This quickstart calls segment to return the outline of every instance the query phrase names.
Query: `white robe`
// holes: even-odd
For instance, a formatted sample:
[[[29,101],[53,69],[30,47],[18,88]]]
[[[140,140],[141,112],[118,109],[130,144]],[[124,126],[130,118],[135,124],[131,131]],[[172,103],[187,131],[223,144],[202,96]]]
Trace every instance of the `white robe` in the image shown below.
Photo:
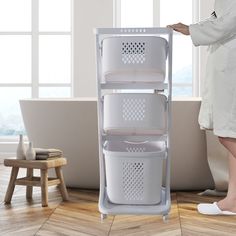
[[[198,120],[201,128],[204,129],[212,129],[215,135],[223,137],[229,137],[236,138],[236,0],[215,0],[215,10],[217,17],[212,16],[206,20],[198,23],[190,25],[189,29],[194,46],[209,45],[209,53],[205,77],[203,87],[202,98],[202,102]]]

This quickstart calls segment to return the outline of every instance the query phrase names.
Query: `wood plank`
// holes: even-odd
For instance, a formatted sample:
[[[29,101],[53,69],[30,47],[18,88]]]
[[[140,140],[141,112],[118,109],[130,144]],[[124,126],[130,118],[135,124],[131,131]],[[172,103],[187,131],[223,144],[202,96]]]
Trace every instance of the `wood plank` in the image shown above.
[[[216,216],[204,216],[197,213],[196,208],[196,204],[203,202],[211,202],[220,200],[216,197],[205,197],[196,195],[194,192],[180,192],[172,194],[172,208],[169,223],[163,223],[161,216],[109,216],[102,224],[100,221],[100,214],[97,207],[98,195],[98,191],[84,191],[80,189],[69,189],[70,201],[66,202],[62,202],[61,195],[59,189],[55,187],[49,188],[49,207],[41,207],[41,193],[40,188],[33,188],[33,199],[27,202],[25,198],[25,187],[20,186],[16,186],[12,200],[10,205],[4,205],[3,202],[10,176],[11,169],[0,164],[0,235],[20,235],[29,236],[36,235],[41,236],[45,235],[49,236],[60,235],[77,236],[98,235],[118,235],[127,236],[133,235],[142,236],[150,236],[154,235],[161,236],[177,236],[181,235],[186,236],[231,236],[236,235],[236,217]],[[26,169],[19,169],[18,177],[23,177],[26,173]]]
[[[109,235],[116,236],[122,236],[126,235],[128,236],[133,235],[137,236],[146,235],[152,236],[156,235],[161,236],[181,236],[181,230],[179,218],[176,198],[176,194],[172,194],[172,206],[168,222],[164,223],[161,216],[136,216],[132,215],[124,216],[116,216],[112,225],[111,230]]]
[[[64,179],[62,169],[61,167],[56,167],[55,169],[57,177],[60,181],[60,185],[59,186],[62,196],[62,197],[64,201],[68,201],[69,199],[68,193],[67,190]]]
[[[22,178],[18,178],[15,183],[17,184],[15,185],[31,186],[39,187],[41,186],[40,177],[24,177]],[[52,186],[60,184],[60,180],[57,178],[50,178],[52,177],[48,178],[48,186]]]
[[[8,187],[6,192],[5,199],[4,198],[5,203],[9,204],[11,201],[12,197],[15,187],[15,181],[16,181],[19,169],[18,167],[13,167],[11,171],[11,174]]]
[[[35,235],[43,224],[45,223],[56,208],[61,202],[61,197],[60,193],[57,188],[50,188],[49,194],[50,202],[49,207],[45,208],[41,207],[41,198],[39,188],[37,192],[33,190],[33,199],[30,201],[26,201],[25,196],[25,187],[20,187],[18,191],[14,193],[11,205],[3,205],[5,204],[0,205],[0,235],[7,235],[12,236],[10,235],[18,236],[16,235],[30,236]]]
[[[26,198],[28,199],[32,199],[33,186],[27,186],[26,189]],[[33,174],[33,169],[31,168],[27,168],[27,178],[32,179],[34,175]]]
[[[42,206],[44,207],[48,206],[48,171],[46,170],[42,169],[40,170],[41,174],[41,192]]]
[[[197,211],[197,204],[202,203],[211,203],[215,201],[219,201],[221,199],[218,197],[214,197],[200,196],[195,193],[184,192],[182,193],[177,193],[177,198],[180,216],[181,225],[182,229],[182,235],[185,236],[236,236],[236,216],[210,216],[199,214]]]
[[[60,205],[54,212],[49,219],[38,232],[37,235],[93,235],[100,236],[108,235],[114,217],[110,216],[105,220],[102,223],[100,219],[100,214],[98,211],[98,192],[96,192],[96,197],[95,201],[91,200],[90,195],[91,191],[86,192],[85,190],[83,193],[84,198],[87,194],[90,200],[80,200],[77,194],[80,191],[73,189],[75,190],[69,190],[70,197],[70,201],[62,203]]]
[[[0,204],[4,202],[4,199],[8,185],[10,177],[11,169],[12,168],[8,168],[3,165],[0,165]],[[18,177],[25,176],[26,172],[25,173],[25,169],[21,170],[19,170]],[[22,186],[15,186],[15,188],[13,197],[14,199],[14,195],[21,189],[22,189]]]
[[[5,159],[4,161],[4,165],[10,167],[14,166],[15,167],[27,168],[40,169],[47,169],[56,167],[61,166],[63,166],[67,164],[67,162],[66,158],[61,157],[59,158],[50,158],[46,160],[27,160],[9,159]]]

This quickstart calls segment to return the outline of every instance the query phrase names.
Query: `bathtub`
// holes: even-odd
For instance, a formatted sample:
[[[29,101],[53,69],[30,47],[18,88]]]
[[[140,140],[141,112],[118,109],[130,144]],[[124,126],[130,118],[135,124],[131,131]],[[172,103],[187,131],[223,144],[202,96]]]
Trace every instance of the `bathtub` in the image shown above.
[[[20,100],[20,105],[25,127],[29,140],[33,142],[34,147],[51,148],[58,148],[63,150],[64,156],[68,159],[68,164],[63,169],[66,185],[70,187],[75,187],[96,189],[99,185],[99,168],[97,132],[97,100],[94,98],[79,98],[77,99],[57,99],[53,100],[39,99],[34,99]]]
[[[33,99],[21,100],[20,104],[26,131],[30,140],[34,142],[34,147],[53,148],[58,148],[63,150],[64,154],[68,161],[68,165],[63,168],[66,185],[70,187],[74,187],[95,189],[99,189],[99,169],[98,146],[97,107],[97,100],[94,98],[80,98],[76,99],[59,99],[51,100],[41,99]],[[205,132],[199,129],[197,120],[200,104],[200,100],[173,101],[172,112],[173,117],[171,139],[171,188],[174,190],[194,190],[210,188],[214,188],[214,183],[207,161]]]

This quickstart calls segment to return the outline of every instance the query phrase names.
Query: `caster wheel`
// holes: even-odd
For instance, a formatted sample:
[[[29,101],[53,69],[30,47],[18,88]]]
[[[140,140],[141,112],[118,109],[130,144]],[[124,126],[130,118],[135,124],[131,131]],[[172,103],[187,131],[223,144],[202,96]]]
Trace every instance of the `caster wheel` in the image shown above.
[[[107,218],[107,215],[105,214],[101,214],[101,220],[103,220]]]
[[[167,223],[169,219],[169,215],[167,214],[168,215],[163,215],[163,222],[166,223]]]

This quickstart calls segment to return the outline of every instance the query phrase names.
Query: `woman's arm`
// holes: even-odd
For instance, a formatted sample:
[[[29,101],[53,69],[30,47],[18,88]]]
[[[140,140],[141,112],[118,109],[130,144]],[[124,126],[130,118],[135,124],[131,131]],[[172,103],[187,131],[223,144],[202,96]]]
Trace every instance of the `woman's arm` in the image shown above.
[[[226,14],[220,17],[190,25],[189,27],[189,31],[194,45],[196,46],[205,45],[209,45],[222,41],[231,37],[236,34],[236,4],[234,4],[230,11]]]
[[[179,23],[175,24],[166,26],[169,27],[176,31],[181,33],[185,35],[189,35],[190,34],[189,30],[189,26],[187,25],[182,24],[184,23]]]
[[[182,23],[179,23],[175,24],[166,26],[169,27],[176,31],[181,33],[185,35],[190,35],[189,26]],[[216,18],[216,15],[212,13],[211,17],[208,18],[203,21],[202,23],[206,21],[211,21]]]

